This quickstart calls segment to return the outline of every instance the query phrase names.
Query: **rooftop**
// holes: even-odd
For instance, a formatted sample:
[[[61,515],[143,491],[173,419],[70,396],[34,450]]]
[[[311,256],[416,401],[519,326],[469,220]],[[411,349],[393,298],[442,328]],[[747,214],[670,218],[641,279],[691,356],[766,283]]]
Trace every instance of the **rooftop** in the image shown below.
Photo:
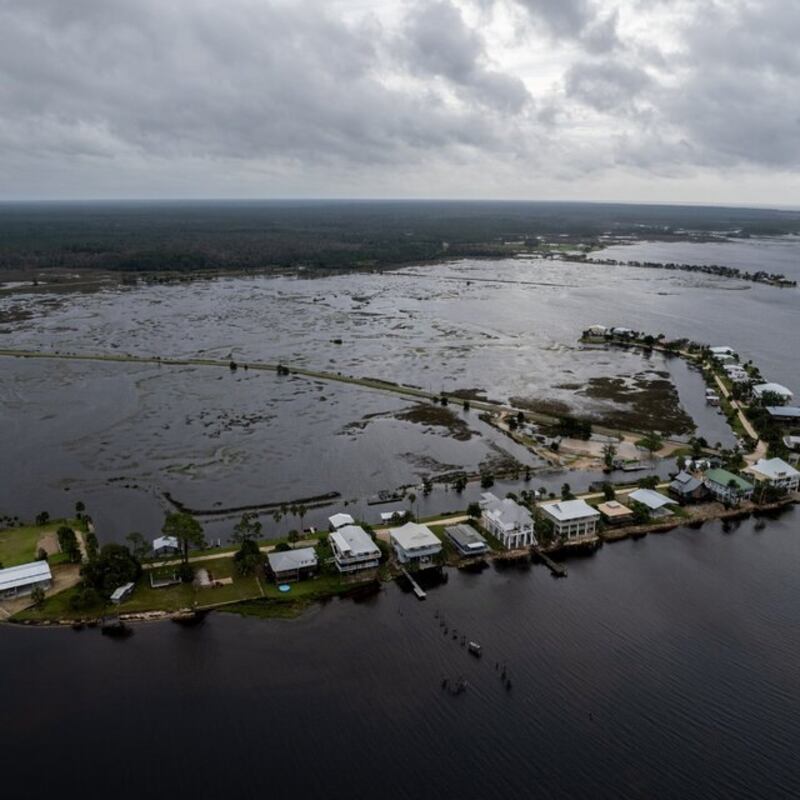
[[[309,547],[281,552],[270,552],[267,557],[271,570],[276,573],[305,568],[312,567],[317,565],[317,557],[314,548]]]
[[[771,416],[785,418],[800,418],[800,407],[792,406],[767,406],[766,410]]]
[[[638,489],[630,493],[629,498],[633,501],[641,503],[652,510],[657,510],[671,504],[676,505],[675,501],[656,491],[651,489],[646,489]]]
[[[574,500],[560,501],[541,505],[541,509],[558,521],[561,522],[595,517],[599,516],[599,512],[591,506],[581,499],[572,499]]]
[[[445,527],[445,532],[457,545],[463,551],[467,551],[482,552],[488,549],[487,541],[472,527],[465,524],[459,524]]]
[[[800,472],[792,466],[780,458],[774,458],[770,459],[761,459],[751,466],[746,471],[763,476],[770,480],[776,480],[796,477],[800,476]]]
[[[781,384],[768,382],[769,383],[760,384],[753,387],[753,392],[757,397],[761,397],[763,394],[770,393],[791,399],[793,395],[792,391]]]
[[[727,470],[720,468],[708,470],[705,474],[706,479],[719,485],[728,486],[732,480],[740,490],[749,491],[754,488],[751,484],[741,477]]]
[[[701,481],[685,471],[680,471],[675,477],[670,485],[673,488],[681,492],[691,493],[703,485]]]
[[[336,545],[336,549],[344,556],[380,556],[380,549],[367,532],[359,526],[346,525],[330,534],[330,538]]]
[[[390,537],[404,550],[408,550],[441,545],[440,541],[430,529],[423,525],[413,522],[409,522],[404,525],[390,530]]]
[[[168,548],[179,549],[179,541],[177,537],[169,536],[162,536],[153,540],[152,545],[153,549],[156,550]]]
[[[611,519],[626,517],[633,515],[633,511],[618,501],[611,500],[597,506],[598,511],[608,518]]]
[[[512,527],[521,526],[528,526],[533,524],[533,520],[529,510],[512,499],[508,498],[501,500],[491,493],[485,493],[481,495],[482,507],[485,511],[493,516],[503,525]]]
[[[47,580],[52,580],[52,573],[49,564],[44,560],[10,567],[0,570],[0,593],[16,588]]]
[[[331,527],[335,530],[347,525],[353,525],[355,521],[351,515],[343,513],[338,513],[328,518]]]

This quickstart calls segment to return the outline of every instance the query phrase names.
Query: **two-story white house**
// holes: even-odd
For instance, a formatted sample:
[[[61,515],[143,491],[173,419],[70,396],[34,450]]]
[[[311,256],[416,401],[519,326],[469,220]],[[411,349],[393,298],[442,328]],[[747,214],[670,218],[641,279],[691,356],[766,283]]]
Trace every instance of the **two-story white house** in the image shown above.
[[[753,465],[744,470],[758,482],[762,483],[791,492],[797,491],[800,484],[800,472],[788,463],[779,458],[760,459]]]
[[[395,551],[398,561],[402,564],[430,564],[433,560],[442,550],[442,543],[430,529],[423,525],[411,521],[402,526],[390,529],[390,541]]]
[[[594,508],[581,499],[574,499],[543,504],[539,507],[545,518],[552,522],[555,534],[560,538],[569,543],[575,543],[593,540],[597,538],[597,524],[600,518],[600,513]]]
[[[361,570],[377,568],[380,563],[381,552],[378,546],[369,534],[361,526],[351,525],[346,525],[329,534],[329,541],[336,565],[340,573],[351,573]]]
[[[487,492],[481,495],[479,503],[482,511],[481,522],[484,528],[508,549],[515,549],[527,547],[535,543],[534,530],[534,521],[529,510],[510,498],[501,500],[492,493]]]

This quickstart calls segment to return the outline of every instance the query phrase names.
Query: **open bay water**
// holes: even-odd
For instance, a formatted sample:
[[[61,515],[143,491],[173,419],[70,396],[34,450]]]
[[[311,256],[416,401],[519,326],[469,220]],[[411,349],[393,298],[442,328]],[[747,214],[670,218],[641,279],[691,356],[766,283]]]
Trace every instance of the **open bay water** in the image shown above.
[[[3,785],[12,797],[29,787],[34,770],[40,795],[137,797],[424,798],[698,798],[781,800],[800,796],[800,772],[795,755],[800,741],[800,596],[797,577],[800,560],[800,514],[793,508],[758,531],[752,519],[727,527],[719,523],[606,545],[593,557],[571,560],[567,579],[554,580],[545,568],[487,570],[478,575],[449,570],[450,579],[421,602],[390,584],[368,602],[332,601],[292,621],[249,619],[218,613],[192,629],[169,623],[141,624],[127,641],[109,640],[95,631],[0,629],[0,705],[3,721]],[[484,645],[483,658],[471,657],[451,636],[453,628]],[[453,698],[440,688],[443,677],[470,683],[467,692]],[[495,665],[506,665],[513,689],[505,691]]]

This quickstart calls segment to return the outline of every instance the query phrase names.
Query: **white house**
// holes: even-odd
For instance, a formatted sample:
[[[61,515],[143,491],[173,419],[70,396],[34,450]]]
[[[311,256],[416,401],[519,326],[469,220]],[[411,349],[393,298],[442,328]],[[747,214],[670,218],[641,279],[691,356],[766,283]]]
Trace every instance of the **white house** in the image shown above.
[[[501,500],[492,493],[487,492],[481,495],[480,504],[482,511],[481,521],[484,528],[491,534],[501,541],[506,549],[516,549],[529,546],[535,543],[533,518],[528,510],[510,498]]]
[[[404,526],[390,529],[390,541],[395,551],[398,561],[402,564],[410,563],[427,564],[442,551],[442,543],[433,533],[430,529],[423,525],[408,521]]]
[[[164,556],[178,553],[180,550],[180,544],[177,537],[169,536],[162,536],[152,540],[152,545],[153,551],[156,556]]]
[[[724,355],[733,356],[737,355],[734,349],[728,346],[716,346],[709,348],[712,355],[717,356]]]
[[[654,517],[661,517],[673,514],[666,506],[671,505],[677,505],[676,501],[652,489],[641,488],[631,492],[628,496],[631,501],[640,503],[646,507]]]
[[[338,513],[328,518],[330,531],[335,531],[342,527],[355,524],[355,521],[351,515],[343,513]]]
[[[337,568],[341,573],[348,573],[360,570],[377,568],[379,566],[381,553],[379,548],[370,535],[361,526],[351,525],[346,525],[330,534],[329,540]]]
[[[597,522],[600,518],[600,513],[582,499],[573,500],[561,501],[539,505],[541,512],[552,522],[556,535],[570,542],[596,539]]]
[[[52,587],[53,581],[52,574],[48,561],[42,560],[11,567],[0,570],[0,598],[7,597],[16,597],[29,595],[36,588],[40,588],[46,591]]]
[[[312,574],[316,571],[318,563],[317,555],[313,547],[289,550],[284,552],[272,551],[267,556],[270,569],[277,583],[282,583],[297,580]]]
[[[752,476],[756,481],[766,483],[771,486],[792,492],[797,491],[800,483],[800,472],[782,459],[778,458],[762,459],[744,470]]]
[[[769,383],[760,384],[753,387],[753,393],[756,398],[761,399],[763,395],[770,394],[776,395],[788,402],[793,399],[793,391],[782,385],[777,383],[767,382]]]

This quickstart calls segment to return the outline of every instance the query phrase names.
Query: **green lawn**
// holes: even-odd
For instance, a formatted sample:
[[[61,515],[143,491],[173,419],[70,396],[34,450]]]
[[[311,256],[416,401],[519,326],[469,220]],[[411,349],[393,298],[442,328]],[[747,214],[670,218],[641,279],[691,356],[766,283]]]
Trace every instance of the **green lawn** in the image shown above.
[[[50,521],[45,525],[41,526],[31,525],[0,530],[0,562],[4,567],[8,567],[35,561],[38,549],[37,544],[40,538],[49,533],[54,533],[63,525],[67,525],[77,530],[82,530],[79,522],[73,519],[59,519]],[[51,564],[62,563],[65,559],[62,554],[57,554],[49,559]]]

